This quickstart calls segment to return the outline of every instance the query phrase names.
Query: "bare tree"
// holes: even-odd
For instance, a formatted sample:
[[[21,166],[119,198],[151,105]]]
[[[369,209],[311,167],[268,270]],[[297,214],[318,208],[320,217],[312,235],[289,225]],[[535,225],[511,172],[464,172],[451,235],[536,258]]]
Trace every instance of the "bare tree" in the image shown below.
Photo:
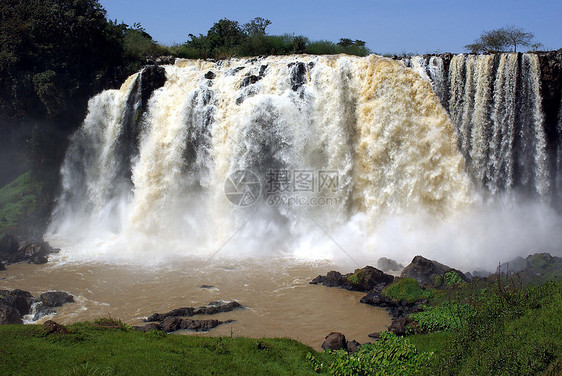
[[[480,37],[474,43],[465,45],[465,48],[473,53],[488,52],[497,52],[506,51],[509,47],[513,47],[513,51],[517,52],[517,46],[531,46],[534,38],[534,33],[526,32],[522,29],[512,25],[501,28],[483,32]]]
[[[509,42],[510,45],[513,45],[513,51],[517,53],[517,45],[524,46],[530,46],[534,38],[534,33],[526,32],[522,29],[511,25],[501,29],[506,38]]]

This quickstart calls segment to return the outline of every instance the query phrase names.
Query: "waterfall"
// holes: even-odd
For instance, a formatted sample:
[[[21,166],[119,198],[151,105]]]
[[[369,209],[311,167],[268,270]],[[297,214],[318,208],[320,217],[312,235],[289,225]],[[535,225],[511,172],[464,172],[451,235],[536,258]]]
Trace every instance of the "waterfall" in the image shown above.
[[[553,195],[558,173],[550,177],[550,171],[560,171],[559,167],[553,167],[555,160],[548,155],[544,115],[542,106],[541,79],[539,60],[536,54],[520,54],[432,56],[428,57],[415,56],[403,62],[406,66],[411,65],[422,78],[428,79],[443,105],[448,110],[456,131],[458,146],[466,161],[466,169],[475,185],[492,196],[517,191],[549,201]]]
[[[165,66],[166,82],[155,90],[143,109],[139,110],[141,83],[139,74],[131,76],[119,90],[108,90],[91,99],[84,124],[73,137],[62,169],[63,193],[54,212],[49,232],[52,240],[75,250],[87,248],[90,254],[134,254],[140,250],[166,249],[187,254],[208,254],[245,225],[251,212],[259,219],[247,236],[260,238],[257,246],[290,250],[317,225],[328,231],[345,226],[357,215],[366,217],[365,231],[372,231],[384,217],[423,212],[443,219],[470,205],[475,199],[462,155],[458,150],[453,126],[429,83],[439,77],[439,62],[433,60],[431,77],[423,79],[399,62],[373,55],[365,58],[345,56],[299,56],[235,59],[222,61],[178,60],[174,66]],[[260,200],[248,209],[233,205],[225,191],[225,182],[236,185],[247,176],[255,176],[261,186]],[[239,170],[249,171],[253,175],[240,175]],[[241,247],[251,247],[249,240]]]

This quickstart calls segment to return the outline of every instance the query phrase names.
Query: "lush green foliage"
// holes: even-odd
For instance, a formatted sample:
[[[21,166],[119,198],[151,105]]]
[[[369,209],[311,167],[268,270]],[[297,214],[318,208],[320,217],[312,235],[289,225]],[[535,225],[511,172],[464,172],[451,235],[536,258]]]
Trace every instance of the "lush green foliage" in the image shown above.
[[[559,322],[562,315],[562,282],[549,282],[541,286],[523,288],[517,285],[503,285],[499,282],[496,287],[483,290],[472,302],[473,311],[458,329],[447,346],[438,353],[431,365],[425,372],[426,374],[465,375],[477,374],[482,375],[537,375],[545,372],[555,374],[560,371],[562,354],[562,327]]]
[[[410,304],[419,300],[430,299],[434,294],[429,290],[425,290],[421,288],[417,280],[410,278],[402,278],[397,281],[383,289],[382,293],[389,298],[393,299],[397,301],[406,301]]]
[[[22,175],[12,182],[0,189],[0,233],[14,231],[18,225],[20,221],[24,220],[32,215],[37,206],[41,190],[41,185],[33,178],[29,172]]]
[[[327,41],[310,42],[307,37],[288,34],[279,36],[267,35],[266,29],[272,23],[268,20],[258,17],[242,26],[236,21],[225,19],[220,20],[213,25],[206,34],[197,36],[190,34],[189,39],[184,45],[171,47],[170,52],[180,57],[191,58],[223,58],[234,56],[278,55],[307,53],[312,54],[334,54],[343,53],[362,56],[368,55],[369,51],[365,46],[364,42],[342,38],[338,44]]]
[[[452,286],[464,284],[466,283],[461,277],[457,271],[452,270],[450,271],[445,273],[444,276],[444,283],[446,287],[450,287]]]
[[[415,345],[419,352],[439,352],[447,346],[451,339],[455,334],[447,330],[438,332],[419,334],[408,335],[407,338],[411,343]]]
[[[53,118],[62,113],[68,106],[71,99],[89,94],[97,79],[121,61],[123,29],[107,21],[104,10],[97,0],[55,0],[22,2],[17,0],[4,0],[0,6],[0,38],[3,42],[0,52],[0,87],[4,88],[0,97],[0,115],[7,117],[43,116]]]
[[[468,319],[474,315],[474,308],[470,305],[459,303],[453,303],[445,302],[435,307],[425,307],[424,311],[412,314],[410,316],[417,324],[417,330],[421,330],[423,332],[432,332],[446,330],[455,330],[459,329],[465,324]]]
[[[0,326],[0,336],[2,343],[0,350],[0,375],[187,375],[242,375],[311,375],[316,374],[306,359],[306,354],[312,352],[317,355],[312,349],[295,341],[287,339],[220,338],[178,335],[170,335],[160,332],[143,333],[123,328],[107,328],[86,323],[70,325],[71,334],[66,335],[46,334],[40,326],[22,325]]]
[[[418,351],[415,345],[411,344],[409,340],[405,338],[399,337],[389,332],[385,332],[381,336],[380,340],[373,344],[362,345],[355,353],[350,354],[343,350],[331,351],[325,362],[321,362],[312,356],[308,356],[309,360],[317,371],[327,370],[330,374],[339,376],[350,375],[414,375],[418,373],[421,367],[425,365],[431,358],[431,353],[423,353]]]

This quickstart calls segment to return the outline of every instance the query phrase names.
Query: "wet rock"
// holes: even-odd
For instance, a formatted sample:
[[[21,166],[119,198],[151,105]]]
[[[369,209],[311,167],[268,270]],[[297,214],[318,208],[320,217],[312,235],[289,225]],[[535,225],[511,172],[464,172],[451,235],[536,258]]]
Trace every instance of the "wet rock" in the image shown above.
[[[23,322],[21,318],[20,314],[18,310],[8,305],[4,304],[0,302],[0,325],[11,324],[22,324]]]
[[[368,337],[376,339],[379,339],[380,337],[380,333],[378,332],[373,332],[375,333],[370,333],[368,336]]]
[[[383,272],[371,266],[367,266],[361,269],[357,269],[352,273],[344,275],[336,271],[329,271],[326,276],[319,276],[313,279],[309,284],[322,284],[328,287],[340,287],[348,290],[361,291],[369,291],[375,289],[381,290],[389,284],[393,282],[394,277]]]
[[[40,295],[40,300],[44,306],[49,307],[59,307],[69,302],[74,302],[74,297],[66,292],[54,291],[50,291],[52,292],[47,292]]]
[[[185,307],[179,308],[163,314],[156,313],[148,317],[145,321],[146,322],[162,321],[168,317],[187,317],[199,314],[210,315],[223,312],[229,312],[233,310],[238,308],[242,308],[241,304],[235,301],[213,301],[215,302],[210,302],[208,306],[196,307]]]
[[[349,353],[353,353],[357,351],[361,345],[360,343],[355,340],[353,340],[347,342],[347,350]]]
[[[381,257],[377,262],[377,268],[386,272],[393,271],[398,271],[403,270],[404,266],[396,261],[385,257]]]
[[[408,328],[413,321],[409,316],[405,316],[393,320],[391,324],[388,328],[389,331],[399,336],[401,336],[405,335]]]
[[[0,271],[2,271],[6,270],[6,269],[3,263],[1,261],[0,264]]]
[[[163,321],[165,318],[170,317],[193,316],[195,308],[191,307],[181,307],[168,312],[163,314],[155,313],[147,318],[144,322],[150,322]]]
[[[382,292],[377,290],[373,290],[359,300],[362,303],[384,308],[396,306],[396,303],[392,299],[388,298],[382,294]]]
[[[371,266],[367,266],[361,269],[356,269],[352,275],[347,277],[347,281],[353,284],[353,290],[362,291],[366,292],[374,289],[381,290],[385,287],[390,284],[394,281],[394,276],[387,274],[382,271]]]
[[[32,305],[35,301],[34,297],[32,296],[30,292],[16,289],[10,291],[8,290],[0,290],[0,303],[11,307],[17,310],[18,314],[21,316],[28,314],[31,310]]]
[[[186,329],[196,331],[208,331],[226,322],[221,321],[213,319],[206,320],[202,320],[182,319],[181,329]],[[232,322],[230,319],[228,322]]]
[[[55,321],[51,320],[47,320],[43,325],[43,327],[47,333],[65,334],[69,333],[68,329],[64,326],[55,322]]]
[[[7,234],[0,240],[0,263],[7,264],[22,262],[37,264],[45,264],[48,260],[48,255],[52,253],[56,253],[60,250],[52,248],[47,242],[39,241],[41,242],[35,242],[23,241],[19,242],[15,236]]]
[[[153,331],[157,331],[161,330],[160,325],[156,323],[150,323],[143,326],[134,326],[133,328],[136,330],[144,332]]]
[[[323,343],[321,347],[325,350],[338,350],[342,349],[347,350],[347,342],[345,337],[342,333],[336,332],[332,332],[327,336],[326,335],[325,340]]]
[[[213,301],[215,302],[210,302],[208,306],[198,307],[200,308],[195,309],[194,314],[199,314],[210,315],[225,312],[229,312],[239,308],[243,308],[241,304],[235,301]]]
[[[215,78],[216,76],[215,72],[209,71],[203,76],[207,79],[211,80]]]
[[[258,81],[262,79],[262,77],[261,76],[249,75],[251,76],[244,77],[241,82],[240,87],[246,87],[253,84],[257,83]]]
[[[179,317],[166,317],[159,325],[153,324],[152,328],[158,327],[161,330],[167,332],[173,332],[182,329],[190,330],[195,331],[208,331],[222,324],[227,323],[233,322],[232,320],[224,321],[214,320],[216,319],[203,320],[183,319]]]
[[[215,287],[211,285],[204,285],[206,284],[200,286],[201,289],[212,289]]]
[[[265,75],[266,70],[268,66],[269,65],[261,65],[260,68],[259,73],[259,77],[262,77],[262,79]]]
[[[56,311],[54,308],[45,306],[42,302],[36,302],[32,307],[32,309],[30,313],[31,315],[31,319],[32,321],[36,321],[43,317],[56,313]]]
[[[290,77],[292,90],[296,91],[302,86],[306,83],[306,65],[302,62],[295,63],[290,63],[288,67],[291,67],[291,73]]]
[[[165,68],[161,67],[157,65],[149,65],[144,67],[142,71],[140,76],[141,88],[141,107],[144,112],[147,108],[147,104],[153,92],[164,85],[166,81],[166,73]]]
[[[461,272],[448,266],[433,260],[430,260],[418,255],[414,257],[412,261],[402,272],[400,276],[403,278],[414,278],[422,285],[433,285],[436,280],[443,281],[444,274],[451,271],[456,271],[462,280],[468,281],[465,275]],[[442,278],[435,278],[440,277]]]
[[[396,301],[387,297],[383,295],[381,291],[376,289],[369,292],[368,294],[361,298],[360,302],[366,304],[372,305],[380,308],[384,308],[395,318],[401,317],[407,315],[411,313],[419,312],[421,310],[420,305],[426,304],[428,302],[426,300],[422,300],[417,302],[411,303],[404,301]]]
[[[321,284],[328,287],[341,287],[345,285],[351,286],[347,281],[347,277],[336,271],[329,271],[326,276],[319,275],[310,282],[310,284]]]
[[[227,76],[231,76],[235,75],[240,71],[246,68],[244,67],[246,66],[238,66],[240,67],[236,67],[229,70],[225,73]]]
[[[166,332],[172,332],[181,329],[183,319],[179,317],[173,317],[169,316],[171,317],[165,317],[160,324],[160,329]]]

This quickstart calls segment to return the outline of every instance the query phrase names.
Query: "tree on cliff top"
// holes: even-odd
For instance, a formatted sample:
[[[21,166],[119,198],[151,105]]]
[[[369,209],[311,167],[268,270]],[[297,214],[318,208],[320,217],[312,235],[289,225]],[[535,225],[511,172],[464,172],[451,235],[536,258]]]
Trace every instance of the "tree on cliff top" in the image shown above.
[[[517,47],[522,46],[526,47],[531,46],[534,39],[534,33],[526,32],[521,28],[512,25],[501,28],[483,32],[480,37],[474,43],[465,45],[465,48],[473,53],[488,52],[502,52],[507,50],[508,48],[513,47],[513,52],[517,52]]]

